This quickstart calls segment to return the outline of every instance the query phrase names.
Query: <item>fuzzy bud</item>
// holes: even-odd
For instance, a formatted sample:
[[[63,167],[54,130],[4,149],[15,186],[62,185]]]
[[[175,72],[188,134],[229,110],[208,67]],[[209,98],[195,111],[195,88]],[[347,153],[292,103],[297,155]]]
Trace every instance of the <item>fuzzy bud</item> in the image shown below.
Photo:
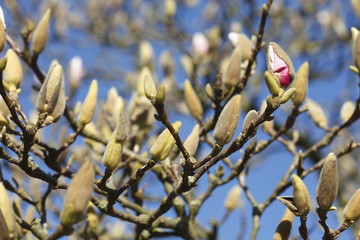
[[[50,19],[51,11],[52,10],[48,9],[47,10],[34,31],[32,39],[32,50],[35,55],[39,55],[45,48],[48,40],[49,28]]]
[[[308,113],[310,117],[314,122],[315,124],[321,128],[326,129],[328,128],[328,121],[324,111],[323,110],[320,106],[319,104],[310,99],[307,99],[306,102],[308,109]]]
[[[342,106],[341,108],[340,115],[341,119],[343,123],[349,120],[353,114],[356,108],[354,103],[350,101],[346,101]]]
[[[192,131],[185,141],[184,142],[184,146],[185,148],[188,152],[190,156],[192,156],[196,153],[198,146],[199,142],[199,138],[200,128],[199,124],[196,124],[192,130]]]
[[[137,83],[137,91],[139,96],[146,96],[145,91],[145,78],[147,78],[147,76],[150,76],[150,79],[153,80],[151,73],[148,67],[143,67],[139,75]],[[148,86],[147,87],[148,89]]]
[[[292,175],[293,194],[294,198],[294,205],[297,209],[299,216],[306,216],[310,210],[310,198],[309,193],[306,186],[300,177],[296,175]]]
[[[54,111],[57,106],[61,90],[63,86],[63,70],[61,65],[57,64],[55,64],[49,71],[45,79],[44,83],[43,83],[39,92],[37,100],[36,105],[37,110],[41,113],[45,113],[46,112],[50,114],[54,112]]]
[[[274,240],[288,240],[291,232],[294,216],[294,215],[287,207],[276,229],[276,231],[273,237]]]
[[[168,129],[165,129],[158,137],[156,141],[152,146],[150,150],[150,154],[151,154],[153,159],[157,161],[160,161],[165,159],[170,153],[172,149],[175,144],[175,140],[172,135]],[[180,121],[178,121],[173,124],[174,130],[178,133],[182,125]]]
[[[338,188],[338,180],[337,161],[337,157],[333,154],[335,153],[330,153],[326,158],[320,174],[320,177],[316,191],[316,199],[320,209],[327,211],[328,211],[335,199],[337,194]]]
[[[224,203],[224,205],[226,209],[228,212],[232,211],[237,207],[238,207],[240,199],[241,191],[241,187],[238,185],[234,185],[229,191],[226,199]]]
[[[235,133],[238,123],[240,114],[241,106],[241,95],[234,95],[225,106],[223,109],[215,126],[214,133],[214,137],[217,143],[221,146],[222,146],[230,142],[232,138]]]
[[[160,86],[158,87],[155,99],[155,104],[163,104],[165,100],[166,94],[165,90],[165,86],[164,84],[160,84]]]
[[[97,101],[98,89],[98,85],[96,80],[93,80],[90,86],[89,90],[85,99],[82,105],[78,118],[80,125],[84,126],[89,123],[90,123],[92,119],[95,112]]]
[[[184,91],[185,101],[188,108],[191,114],[191,115],[195,117],[197,121],[201,122],[203,119],[203,110],[202,105],[196,93],[189,80],[186,80],[184,86]]]
[[[144,92],[146,97],[150,100],[154,99],[155,98],[157,93],[156,86],[152,78],[151,74],[148,74],[144,76]]]
[[[240,78],[241,68],[242,55],[241,54],[241,46],[237,46],[233,51],[232,55],[228,64],[227,69],[225,73],[224,80],[224,84],[227,89],[230,89],[234,87],[238,84]]]
[[[306,62],[302,64],[299,69],[294,80],[293,87],[296,88],[296,92],[292,98],[292,100],[295,106],[300,106],[305,99],[307,95],[308,87],[308,82],[309,66],[308,62]]]
[[[247,114],[244,120],[242,128],[242,131],[246,131],[250,126],[256,122],[259,116],[258,112],[254,110],[250,110]]]
[[[294,73],[294,68],[290,58],[289,57],[283,49],[277,44],[273,42],[272,41],[269,45],[267,55],[267,64],[268,70],[274,74],[276,76],[279,83],[283,88],[287,88],[291,82],[294,78],[295,74]]]
[[[87,160],[81,167],[79,171],[74,175],[73,179],[69,185],[67,189],[64,201],[64,207],[60,217],[62,225],[71,227],[72,225],[84,220],[85,217],[84,214],[87,207],[91,198],[93,191],[93,185],[95,174],[93,165],[90,160]]]
[[[346,205],[344,209],[343,216],[346,221],[353,223],[353,222],[357,222],[360,218],[360,189],[358,189],[352,196]]]
[[[5,218],[2,213],[1,208],[0,209],[0,231],[2,235],[3,239],[4,240],[11,240],[10,235],[6,222]]]
[[[0,209],[4,217],[8,231],[10,239],[16,239],[16,228],[15,215],[12,206],[10,197],[7,191],[4,186],[3,182],[0,182]]]
[[[3,82],[5,89],[9,92],[14,91],[19,88],[23,78],[23,72],[21,63],[19,58],[15,52],[11,49],[8,49],[5,56],[7,59],[7,61],[5,69],[3,71]]]
[[[241,48],[242,61],[249,60],[252,56],[252,51],[254,47],[254,45],[253,43],[245,34],[233,32],[231,32],[228,34],[228,38],[231,44],[235,47],[240,46]]]

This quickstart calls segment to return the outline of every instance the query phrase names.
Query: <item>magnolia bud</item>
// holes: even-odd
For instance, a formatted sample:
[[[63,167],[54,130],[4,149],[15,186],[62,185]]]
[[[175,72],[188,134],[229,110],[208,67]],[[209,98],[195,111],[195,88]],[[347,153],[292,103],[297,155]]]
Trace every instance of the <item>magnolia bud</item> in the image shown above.
[[[241,51],[241,47],[239,46],[237,46],[233,51],[232,55],[230,59],[225,73],[224,80],[224,84],[226,88],[230,89],[234,87],[238,84],[240,78],[241,68],[241,62],[242,58]]]
[[[6,42],[6,32],[4,24],[3,25],[1,18],[0,20],[0,52],[4,49]]]
[[[19,58],[15,52],[11,49],[8,49],[5,56],[7,59],[7,61],[5,69],[3,71],[3,82],[5,89],[9,92],[14,91],[19,88],[23,78],[23,72],[21,63]]]
[[[296,89],[296,92],[292,98],[292,100],[295,106],[300,106],[305,99],[307,95],[308,87],[308,82],[309,66],[308,62],[306,62],[302,64],[297,73],[292,86]]]
[[[273,42],[272,41],[269,45],[267,55],[267,64],[268,70],[274,74],[276,76],[279,83],[283,88],[287,88],[288,86],[294,78],[294,68],[290,58],[289,57],[283,49],[277,44]]]
[[[341,108],[340,115],[342,122],[344,123],[350,119],[354,112],[356,108],[354,103],[350,101],[346,101],[342,106]]]
[[[240,200],[241,191],[241,187],[238,185],[234,185],[229,191],[226,199],[224,203],[224,205],[227,211],[229,212],[233,210],[237,207],[238,207]]]
[[[242,131],[246,131],[250,126],[256,122],[259,116],[259,114],[254,110],[250,110],[247,114],[244,120],[242,128]]]
[[[73,179],[69,185],[67,189],[64,201],[64,208],[62,212],[60,217],[62,225],[69,227],[85,219],[84,213],[90,201],[93,190],[93,185],[95,174],[93,165],[90,160],[87,160],[82,166],[78,172],[74,175]]]
[[[286,209],[281,220],[277,227],[276,231],[273,238],[275,240],[288,240],[290,235],[294,217],[294,215],[287,207]]]
[[[183,67],[187,76],[190,77],[193,75],[194,71],[194,64],[192,59],[187,55],[182,55],[180,60]]]
[[[65,94],[64,81],[61,86],[58,98],[55,104],[55,107],[51,113],[47,116],[45,121],[43,125],[48,125],[57,121],[62,115],[65,109],[66,105],[66,96]]]
[[[170,153],[175,143],[175,140],[172,135],[168,129],[165,129],[158,137],[156,141],[152,146],[150,150],[150,154],[151,154],[153,159],[157,161],[160,161],[165,159]],[[177,134],[182,125],[180,121],[178,121],[173,124],[175,130]]]
[[[0,185],[0,209],[5,219],[6,224],[9,234],[10,239],[16,239],[16,229],[15,214],[14,214],[12,206],[10,197],[7,191],[4,186],[3,182],[1,180]]]
[[[92,119],[95,112],[97,101],[98,89],[98,85],[96,80],[93,80],[91,84],[87,95],[82,105],[78,118],[80,125],[84,126],[89,123],[90,123]]]
[[[148,80],[153,80],[151,73],[148,67],[143,67],[141,70],[141,71],[138,78],[137,87],[138,95],[141,96],[146,96],[145,91],[145,78],[147,78],[147,76],[150,76],[150,79]],[[148,92],[148,94],[155,94],[153,93],[152,93]],[[147,88],[149,88],[148,85]],[[147,84],[149,84],[148,82]]]
[[[164,4],[164,8],[165,10],[166,16],[171,17],[173,17],[175,15],[177,6],[176,5],[176,1],[174,0],[165,0]]]
[[[240,34],[235,32],[231,32],[228,34],[228,38],[231,44],[235,47],[240,46],[241,48],[242,61],[249,60],[252,56],[252,51],[254,47],[254,45],[250,39],[244,34],[240,33]]]
[[[144,92],[146,97],[150,100],[154,99],[156,96],[157,91],[156,88],[155,84],[152,78],[151,74],[148,74],[144,76]]]
[[[338,178],[337,163],[337,159],[334,153],[330,153],[326,158],[320,174],[320,177],[316,191],[316,199],[320,209],[327,211],[328,211],[335,199],[337,194],[338,188]]]
[[[63,89],[63,70],[61,65],[57,64],[55,64],[49,71],[45,79],[44,83],[43,83],[39,92],[37,100],[36,105],[37,110],[41,113],[45,113],[46,112],[50,114],[54,112],[54,111],[57,106],[61,90],[62,87]]]
[[[306,102],[308,109],[308,113],[311,118],[314,122],[315,124],[321,128],[326,129],[328,128],[328,121],[324,112],[322,108],[317,103],[310,99],[307,99]]]
[[[225,106],[223,109],[215,126],[214,133],[214,137],[217,143],[221,146],[222,146],[230,142],[232,138],[235,133],[238,123],[240,114],[241,104],[241,95],[234,95]]]
[[[198,32],[194,34],[192,38],[192,47],[194,51],[196,56],[202,56],[207,54],[209,50],[210,46],[209,41],[205,35],[202,33]]]
[[[154,52],[153,54],[153,49],[151,45],[148,41],[141,41],[140,45],[139,46],[139,51],[140,65],[143,66],[150,66],[153,58]]]
[[[281,95],[280,102],[282,104],[286,103],[289,99],[293,97],[296,92],[296,89],[294,88],[290,88],[288,89]]]
[[[197,121],[201,122],[203,119],[203,110],[202,105],[199,99],[197,94],[193,88],[189,80],[186,80],[184,86],[184,91],[185,101],[188,108],[191,114],[191,115],[195,117]]]
[[[306,186],[300,177],[294,174],[292,177],[293,192],[294,200],[294,205],[297,209],[299,216],[306,216],[310,210],[310,198],[309,193]]]
[[[185,148],[188,152],[190,156],[192,156],[196,153],[198,146],[199,142],[199,138],[200,128],[199,124],[196,124],[192,130],[192,131],[185,141],[184,142],[184,146]]]
[[[127,129],[124,115],[122,112],[119,118],[119,121],[115,130],[110,138],[103,156],[102,163],[107,169],[112,171],[115,170],[120,161],[121,161],[123,148],[123,142],[126,140],[127,136]]]
[[[165,90],[165,86],[166,85],[162,84],[158,87],[155,100],[155,104],[163,104],[165,100],[166,95]]]
[[[265,78],[265,81],[268,88],[270,92],[273,96],[277,96],[279,95],[280,85],[277,78],[276,77],[272,72],[267,71],[266,70],[264,74]]]
[[[353,222],[357,222],[360,218],[360,189],[358,189],[352,196],[346,205],[344,209],[343,215],[346,221],[353,223]]]
[[[51,11],[52,10],[48,9],[47,10],[34,31],[32,39],[32,50],[35,55],[38,55],[45,49],[48,39],[49,26]]]

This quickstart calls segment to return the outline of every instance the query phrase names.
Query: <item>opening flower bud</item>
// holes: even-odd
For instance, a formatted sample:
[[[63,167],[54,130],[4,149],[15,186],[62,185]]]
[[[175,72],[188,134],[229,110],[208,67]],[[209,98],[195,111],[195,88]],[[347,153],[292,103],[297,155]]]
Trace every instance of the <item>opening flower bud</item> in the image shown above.
[[[279,83],[283,88],[287,88],[291,82],[294,78],[294,68],[290,58],[289,57],[283,49],[277,44],[273,42],[272,41],[269,45],[267,55],[267,60],[268,70],[274,74],[276,76]]]

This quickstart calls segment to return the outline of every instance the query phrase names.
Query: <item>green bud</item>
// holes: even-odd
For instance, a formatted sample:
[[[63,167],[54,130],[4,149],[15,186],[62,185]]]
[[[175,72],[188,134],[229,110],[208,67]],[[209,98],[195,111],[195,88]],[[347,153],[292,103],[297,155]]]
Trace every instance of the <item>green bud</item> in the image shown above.
[[[21,63],[19,58],[13,49],[8,49],[5,56],[7,59],[7,61],[5,69],[3,71],[3,83],[5,88],[8,92],[15,91],[18,89],[22,81],[23,77],[23,72]]]
[[[154,99],[156,96],[157,92],[155,84],[152,78],[151,74],[148,74],[144,76],[144,92],[146,97],[150,100]]]
[[[34,31],[32,38],[32,50],[35,55],[39,55],[45,49],[48,39],[49,27],[51,11],[52,10],[48,9],[47,10]]]
[[[292,177],[293,192],[294,200],[294,205],[297,209],[299,216],[305,216],[309,213],[310,209],[310,198],[309,193],[306,186],[300,177],[294,174]]]
[[[292,100],[295,106],[300,106],[305,99],[307,95],[308,87],[308,82],[309,66],[308,62],[306,62],[302,64],[297,73],[294,81],[292,86],[295,88],[296,88],[296,92],[292,98]]]
[[[277,227],[276,231],[273,237],[274,240],[288,240],[291,232],[294,216],[294,215],[287,207],[286,209],[281,220]]]
[[[329,153],[329,154],[326,158],[320,174],[320,177],[316,191],[316,199],[320,209],[327,211],[328,211],[335,199],[337,194],[338,188],[338,178],[337,163],[337,159],[334,153]]]
[[[186,104],[192,116],[196,118],[197,121],[201,122],[203,119],[203,110],[202,105],[199,99],[197,94],[193,88],[189,80],[185,80],[184,89],[184,95]]]
[[[152,146],[150,150],[150,154],[151,154],[153,159],[157,161],[160,161],[165,159],[170,153],[172,149],[175,144],[175,140],[172,135],[168,129],[165,129],[158,137],[156,141]],[[178,133],[182,125],[180,121],[178,121],[173,124],[174,130]]]
[[[271,72],[267,71],[266,70],[264,74],[265,78],[265,81],[270,92],[273,96],[278,96],[279,94],[280,85],[279,82]]]
[[[9,234],[10,239],[16,239],[16,229],[15,214],[14,214],[12,206],[10,197],[7,191],[4,186],[3,182],[1,180],[0,185],[0,209],[5,219],[5,221]]]
[[[230,142],[234,134],[235,134],[239,119],[241,106],[241,95],[234,95],[225,106],[223,109],[215,126],[214,133],[214,137],[216,141],[216,143],[222,146]]]
[[[360,218],[360,189],[358,189],[352,196],[346,205],[344,209],[343,215],[345,220],[351,223],[357,222]]]
[[[240,78],[241,68],[241,62],[242,58],[241,51],[242,47],[241,46],[237,46],[233,51],[232,55],[228,64],[227,70],[226,70],[224,78],[224,84],[227,89],[230,89],[234,87],[238,84]]]
[[[45,113],[46,112],[50,114],[54,112],[55,108],[60,106],[57,106],[62,88],[63,88],[63,69],[61,65],[57,64],[55,64],[49,71],[45,79],[44,83],[43,83],[39,92],[37,100],[36,105],[37,110],[41,113]]]
[[[85,219],[85,215],[84,214],[87,207],[91,198],[93,191],[93,185],[95,174],[93,165],[90,160],[87,160],[82,166],[78,172],[74,175],[73,179],[69,185],[67,189],[64,201],[64,207],[60,217],[62,225],[69,227]]]
[[[87,95],[82,105],[78,118],[80,125],[84,126],[89,123],[90,123],[92,119],[96,109],[97,100],[98,90],[98,85],[96,80],[93,80],[91,84]]]
[[[286,90],[282,95],[280,99],[280,103],[282,104],[286,103],[289,99],[293,97],[296,92],[296,89],[294,88],[290,88]]]
[[[166,95],[165,90],[165,86],[166,85],[162,84],[158,87],[156,96],[155,100],[155,104],[163,104],[165,100]]]

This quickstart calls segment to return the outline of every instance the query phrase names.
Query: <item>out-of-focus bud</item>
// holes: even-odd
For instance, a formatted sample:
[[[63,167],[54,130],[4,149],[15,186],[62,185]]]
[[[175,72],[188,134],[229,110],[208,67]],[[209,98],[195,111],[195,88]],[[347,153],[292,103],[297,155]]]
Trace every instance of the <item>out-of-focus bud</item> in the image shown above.
[[[341,119],[343,123],[349,120],[350,118],[353,114],[355,110],[355,104],[351,101],[347,101],[342,105],[341,109],[340,114]]]
[[[69,67],[69,82],[71,90],[74,91],[78,88],[81,83],[82,79],[84,76],[83,62],[81,58],[82,57],[76,56],[70,60]]]
[[[302,64],[297,73],[292,86],[296,89],[296,92],[292,98],[292,100],[295,106],[300,106],[305,99],[307,95],[308,87],[308,82],[309,66],[308,62],[306,62]]]
[[[289,99],[293,97],[296,92],[296,88],[292,88],[294,87],[287,89],[282,95],[280,98],[280,103],[282,104],[286,103]]]
[[[155,99],[155,104],[163,104],[165,100],[166,94],[165,90],[165,86],[166,85],[162,84],[158,87]]]
[[[250,126],[256,122],[259,116],[258,112],[254,110],[250,110],[247,114],[244,120],[242,128],[242,131],[246,131]],[[256,131],[255,132],[256,134]]]
[[[209,46],[209,42],[207,38],[203,33],[198,32],[194,34],[192,38],[192,47],[194,52],[196,56],[203,56],[207,54],[209,50],[210,44]]]
[[[4,49],[6,42],[6,31],[5,26],[6,25],[2,24],[2,21],[0,17],[0,52]]]
[[[63,86],[63,70],[61,65],[57,64],[55,64],[49,71],[45,79],[44,83],[43,83],[39,92],[37,100],[36,105],[37,110],[41,113],[45,113],[46,112],[50,114],[54,112],[54,111],[57,106],[61,90]]]
[[[277,77],[278,81],[283,88],[287,88],[291,82],[294,78],[295,77],[294,68],[291,60],[284,50],[277,44],[273,42],[272,41],[269,45],[267,55],[267,64],[268,70],[274,74]]]
[[[139,51],[140,65],[142,66],[146,66],[150,67],[151,66],[154,53],[153,49],[151,45],[148,41],[141,41],[139,47]]]
[[[359,37],[360,35],[358,34],[353,44],[353,56],[355,65],[359,70],[360,68],[360,37]]]
[[[100,221],[98,215],[96,213],[92,204],[91,203],[87,211],[87,221],[90,229],[93,233],[97,233],[98,228],[100,225]]]
[[[240,200],[241,191],[241,187],[238,185],[234,185],[229,191],[226,199],[224,203],[224,205],[226,209],[228,212],[232,211],[236,208],[238,207]]]
[[[6,24],[5,19],[2,8],[0,5],[0,19],[4,27],[4,28],[6,32]]]
[[[82,105],[78,118],[79,122],[81,126],[85,126],[86,124],[90,123],[92,119],[95,112],[97,101],[98,89],[98,85],[96,80],[93,80],[91,84],[87,95]]]
[[[360,0],[351,0],[352,7],[357,16],[360,17]]]
[[[196,124],[192,130],[192,131],[189,136],[188,136],[184,142],[184,146],[185,148],[188,152],[190,156],[193,156],[196,152],[198,147],[199,141],[199,134],[200,128],[199,124]]]
[[[95,174],[93,165],[90,160],[87,160],[80,169],[75,175],[72,181],[69,185],[67,189],[64,201],[64,207],[60,217],[62,225],[69,227],[85,219],[86,216],[84,214],[87,207],[91,198],[93,190],[93,185]]]
[[[107,169],[112,171],[115,170],[120,161],[121,161],[123,148],[123,144],[127,137],[127,130],[125,118],[123,114],[124,113],[121,113],[118,124],[109,141],[106,148],[105,152],[103,156],[102,163]]]
[[[173,17],[176,13],[177,6],[176,5],[176,1],[174,0],[165,0],[164,4],[164,8],[166,16],[169,17]]]
[[[228,38],[231,44],[235,47],[240,46],[241,50],[242,59],[243,61],[248,60],[252,57],[252,51],[254,47],[254,45],[250,39],[244,34],[235,32],[231,32],[228,34]]]
[[[169,51],[163,51],[160,56],[160,64],[166,76],[173,74],[175,66],[174,59],[172,55]]]
[[[182,55],[180,60],[183,67],[187,76],[190,77],[193,75],[194,71],[194,64],[192,59],[187,55]]]
[[[7,60],[6,66],[3,72],[3,81],[5,89],[10,92],[15,91],[18,89],[22,81],[23,77],[23,72],[21,63],[19,58],[15,52],[11,49],[8,49],[5,56]]]
[[[32,50],[35,55],[39,55],[45,48],[48,40],[49,27],[51,11],[52,10],[48,9],[47,10],[34,31],[32,38]]]
[[[232,55],[229,62],[227,69],[225,73],[224,80],[224,84],[227,89],[230,89],[234,87],[238,84],[240,78],[241,68],[242,55],[241,54],[241,46],[237,46],[233,51]]]
[[[151,76],[151,80],[153,80],[151,73],[148,67],[143,67],[139,75],[137,83],[137,91],[139,96],[146,96],[145,93],[144,89],[145,85],[145,80],[146,76]]]
[[[315,124],[321,128],[326,129],[328,128],[328,121],[326,116],[323,110],[320,106],[319,104],[310,99],[307,99],[306,102],[308,109],[308,113],[311,118],[314,122]]]
[[[152,146],[150,150],[150,154],[152,155],[153,160],[160,161],[165,159],[170,153],[175,143],[175,140],[172,135],[168,129],[165,129],[158,137],[156,141]],[[182,125],[180,121],[178,121],[173,124],[174,130],[178,133]]]
[[[320,177],[316,191],[316,199],[320,209],[327,211],[328,211],[336,197],[338,189],[338,179],[337,162],[337,158],[334,153],[329,153],[325,160],[325,161],[320,174]]]
[[[357,222],[360,218],[360,189],[358,189],[352,196],[346,205],[344,209],[343,216],[345,220],[351,223]]]
[[[4,240],[11,240],[8,228],[6,222],[5,218],[2,213],[2,212],[0,207],[0,231]]]
[[[280,86],[279,82],[276,78],[272,72],[267,71],[266,70],[264,74],[265,78],[265,81],[268,88],[270,92],[273,96],[278,96],[280,88]]]
[[[299,216],[306,216],[310,210],[310,198],[308,190],[306,186],[300,177],[294,174],[292,177],[293,192],[294,200],[294,204],[297,209]]]
[[[205,92],[207,96],[211,99],[213,99],[214,95],[213,89],[211,85],[209,84],[211,83],[207,83],[205,86]]]
[[[274,240],[288,240],[291,232],[294,216],[294,215],[287,207],[286,209],[281,220],[277,227],[276,231],[273,237]]]
[[[5,219],[5,220],[9,234],[10,239],[16,239],[16,226],[15,217],[12,206],[10,198],[7,191],[4,186],[3,182],[0,182],[0,209]]]
[[[240,114],[241,106],[241,95],[234,95],[225,106],[221,113],[217,122],[215,126],[214,133],[214,137],[217,143],[221,146],[222,146],[230,142],[236,130],[238,123]]]
[[[156,96],[157,92],[155,84],[152,78],[151,74],[148,74],[144,76],[144,92],[146,97],[150,100],[154,100]]]
[[[201,122],[203,119],[203,110],[202,105],[198,97],[189,80],[185,80],[184,88],[184,92],[185,100],[187,106],[192,116],[196,118],[197,121]]]

